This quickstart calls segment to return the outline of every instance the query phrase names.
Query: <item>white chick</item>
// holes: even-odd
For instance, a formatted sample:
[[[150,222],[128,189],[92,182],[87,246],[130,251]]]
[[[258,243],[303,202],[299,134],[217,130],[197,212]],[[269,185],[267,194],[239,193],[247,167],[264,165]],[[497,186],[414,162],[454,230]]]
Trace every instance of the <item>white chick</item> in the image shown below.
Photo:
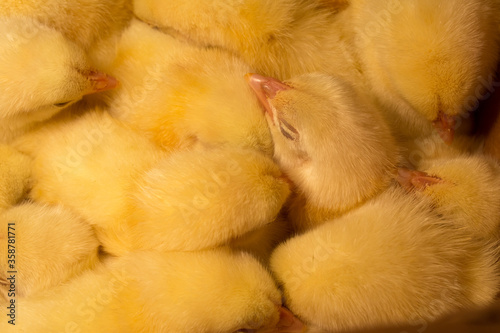
[[[182,42],[162,33],[139,21],[133,21],[120,40],[112,61],[106,69],[120,80],[122,87],[114,93],[109,102],[112,115],[126,123],[165,149],[190,147],[194,145],[213,146],[228,145],[254,148],[271,154],[272,150],[271,138],[261,109],[242,77],[250,68],[239,59],[222,50],[202,49]]]
[[[292,202],[289,217],[297,231],[302,231],[343,213],[363,203],[386,188],[392,179],[392,173],[397,163],[398,154],[392,137],[380,114],[362,95],[358,95],[348,82],[326,75],[317,73],[300,76],[284,82],[254,74],[248,76],[249,83],[266,109],[266,115],[274,142],[274,156],[283,171],[297,188],[296,195]]]
[[[0,13],[2,16],[21,17],[30,17],[35,19],[42,23],[62,32],[65,37],[73,41],[86,50],[87,50],[96,43],[112,34],[121,30],[125,26],[132,16],[130,0],[78,0],[74,1],[66,0],[47,0],[42,2],[35,0],[3,0],[0,4]]]
[[[419,166],[419,171],[412,171],[400,172],[398,180],[408,187],[415,189],[423,195],[432,198],[436,211],[445,216],[452,217],[456,225],[467,230],[470,234],[482,239],[497,239],[500,234],[500,167],[497,162],[485,156],[478,154],[471,155],[464,154],[451,157],[440,157],[423,161]]]
[[[136,183],[137,187],[133,195],[133,210],[130,217],[131,229],[131,247],[135,249],[169,251],[176,250],[190,251],[204,249],[224,244],[236,238],[244,238],[256,252],[268,250],[286,232],[286,228],[279,229],[283,224],[275,220],[290,193],[289,185],[276,164],[268,157],[254,150],[234,148],[224,148],[198,151],[183,151],[172,153],[146,172]]]
[[[451,219],[441,217],[431,209],[431,202],[408,194],[402,189],[394,187],[358,208],[333,221],[324,224],[302,235],[294,237],[278,247],[271,258],[271,267],[284,292],[285,304],[301,319],[312,326],[331,331],[354,330],[383,325],[408,324],[423,321],[427,322],[458,309],[491,303],[499,290],[499,276],[496,251],[494,247],[471,242],[468,231],[458,229]]]
[[[93,268],[98,260],[98,252],[99,244],[91,226],[77,215],[62,206],[51,206],[33,203],[26,203],[6,210],[0,214],[0,251],[5,254],[0,257],[0,291],[6,299],[12,298],[29,297],[37,293],[54,287],[81,273],[85,270]]]
[[[133,0],[134,12],[141,20],[184,36],[188,40],[198,45],[222,48],[241,56],[255,71],[284,80],[297,75],[316,71],[344,73],[356,80],[361,80],[359,65],[353,57],[353,33],[350,14],[345,9],[347,1],[273,0],[223,0],[172,2],[157,0]]]
[[[430,134],[434,125],[445,142],[452,142],[457,118],[476,108],[478,103],[492,88],[491,83],[499,57],[500,41],[498,31],[498,25],[500,21],[500,4],[495,0],[449,1],[440,1],[438,5],[432,0],[383,1],[351,0],[353,15],[352,23],[356,30],[356,44],[364,72],[375,94],[386,108],[389,119],[401,136],[411,138]]]
[[[29,157],[21,153],[8,145],[0,144],[0,211],[14,205],[20,201],[28,191],[30,186],[31,172],[31,161]]]
[[[35,332],[77,330],[82,333],[147,332],[207,332],[235,332],[239,330],[249,330],[276,326],[280,317],[281,295],[270,275],[255,259],[245,254],[237,255],[222,249],[202,252],[173,252],[169,253],[147,252],[132,253],[109,261],[105,266],[76,278],[67,284],[37,297],[17,300],[19,315],[15,326],[8,325],[6,319],[0,322],[1,332],[16,332],[20,330]]]
[[[117,84],[116,79],[95,70],[90,66],[82,50],[65,38],[58,32],[28,18],[0,18],[0,43],[2,47],[0,51],[0,88],[2,92],[0,99],[1,110],[0,115],[0,142],[8,142],[30,130],[38,124],[48,119],[66,107],[79,100],[85,95],[114,88]]]

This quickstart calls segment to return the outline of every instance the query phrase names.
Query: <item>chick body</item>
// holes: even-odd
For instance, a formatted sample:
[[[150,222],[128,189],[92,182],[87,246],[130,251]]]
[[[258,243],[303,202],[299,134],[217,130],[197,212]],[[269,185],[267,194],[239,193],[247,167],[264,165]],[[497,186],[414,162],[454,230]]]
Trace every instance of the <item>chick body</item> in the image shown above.
[[[61,206],[52,206],[34,203],[25,203],[6,210],[0,213],[0,249],[3,253],[10,254],[0,257],[0,290],[6,301],[13,290],[16,299],[21,297],[26,298],[54,287],[89,269],[93,268],[98,260],[98,253],[99,243],[91,226],[75,213]],[[14,274],[14,280],[6,280]]]
[[[23,309],[15,326],[8,325],[4,319],[0,324],[3,332],[36,332],[55,331],[62,332],[69,329],[78,329],[83,332],[233,332],[239,329],[255,329],[274,325],[278,322],[281,296],[268,272],[251,256],[244,254],[236,255],[223,249],[200,252],[173,252],[169,253],[147,252],[131,253],[119,258],[112,258],[102,266],[90,271],[51,291],[31,298],[18,300],[19,309]]]
[[[115,120],[103,110],[97,109],[83,114],[79,117],[62,115],[46,126],[19,139],[16,143],[17,147],[33,158],[33,175],[34,185],[30,195],[34,200],[54,204],[62,204],[74,210],[95,227],[99,240],[107,251],[118,254],[128,247],[130,242],[122,231],[124,222],[128,220],[131,211],[129,196],[132,192],[134,181],[146,168],[150,167],[160,159],[162,153],[146,139],[141,137]]]
[[[495,248],[471,242],[469,232],[457,229],[453,219],[440,217],[430,207],[430,201],[408,195],[402,189],[391,188],[357,209],[353,210],[302,235],[294,237],[278,247],[272,255],[271,266],[274,273],[283,289],[286,304],[298,317],[314,326],[331,331],[351,330],[383,325],[391,325],[433,320],[445,314],[464,308],[492,303],[498,290],[499,273],[497,269]]]

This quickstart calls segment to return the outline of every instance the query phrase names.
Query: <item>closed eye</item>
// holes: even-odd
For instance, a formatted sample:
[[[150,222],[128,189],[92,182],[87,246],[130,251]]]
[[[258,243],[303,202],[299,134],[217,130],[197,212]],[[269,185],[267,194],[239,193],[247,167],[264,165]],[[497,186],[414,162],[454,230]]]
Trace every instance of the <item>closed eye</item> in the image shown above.
[[[284,136],[288,139],[294,141],[299,139],[299,133],[293,126],[283,119],[279,118],[278,117],[279,122],[280,130],[283,135]]]
[[[54,104],[54,106],[59,107],[64,107],[70,104],[72,101],[68,101],[66,102],[58,103]]]

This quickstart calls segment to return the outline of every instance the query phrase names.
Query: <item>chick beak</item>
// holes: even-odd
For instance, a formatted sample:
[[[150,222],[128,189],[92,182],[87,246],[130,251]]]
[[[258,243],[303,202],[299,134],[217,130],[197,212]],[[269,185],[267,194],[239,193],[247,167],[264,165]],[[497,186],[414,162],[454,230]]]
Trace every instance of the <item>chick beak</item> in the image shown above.
[[[270,328],[262,328],[254,331],[257,333],[302,333],[307,331],[307,327],[287,309],[281,306],[279,309],[280,318],[279,316],[279,321],[274,327]]]
[[[249,73],[245,75],[245,78],[268,114],[273,120],[273,110],[269,102],[269,100],[273,99],[279,91],[291,89],[292,88],[278,80],[270,77],[265,77],[261,75]]]
[[[85,95],[91,94],[104,91],[110,90],[116,88],[118,85],[118,80],[110,75],[101,72],[93,71],[85,75],[90,83],[90,87],[85,93]]]
[[[453,141],[454,137],[455,128],[456,122],[456,117],[447,115],[441,111],[437,118],[433,123],[441,138],[447,145],[451,145]]]
[[[443,181],[440,177],[430,175],[424,172],[402,168],[398,168],[396,179],[401,186],[410,192],[415,190],[418,191],[423,191],[428,187],[436,184],[443,183]]]

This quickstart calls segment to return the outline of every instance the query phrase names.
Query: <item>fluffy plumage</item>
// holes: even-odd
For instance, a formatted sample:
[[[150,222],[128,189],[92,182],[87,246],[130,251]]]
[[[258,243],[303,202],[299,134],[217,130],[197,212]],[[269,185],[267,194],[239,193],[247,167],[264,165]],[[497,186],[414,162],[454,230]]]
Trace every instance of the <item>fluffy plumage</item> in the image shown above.
[[[122,87],[110,98],[111,113],[165,149],[190,147],[194,145],[211,146],[227,145],[249,147],[266,152],[271,153],[272,149],[271,139],[261,109],[242,77],[250,68],[240,60],[225,51],[199,48],[180,41],[171,36],[162,33],[139,21],[133,21],[109,56],[112,60],[106,68],[121,81]]]
[[[106,265],[74,279],[69,283],[44,294],[27,299],[19,299],[17,303],[22,312],[15,326],[8,325],[6,319],[0,322],[1,332],[17,332],[21,330],[28,332],[78,330],[82,332],[201,332],[234,332],[240,329],[250,330],[275,326],[279,319],[281,300],[281,295],[267,271],[251,256],[244,254],[236,255],[224,250],[201,252],[180,252],[164,253],[150,252],[132,253],[122,257],[109,260]]]
[[[0,210],[5,209],[17,203],[27,192],[30,186],[31,168],[31,161],[29,157],[16,150],[11,146],[0,144]]]
[[[83,50],[65,38],[60,33],[29,18],[5,18],[0,18],[0,43],[2,47],[0,53],[0,88],[2,92],[0,99],[1,110],[0,115],[0,142],[8,142],[56,114],[69,105],[81,99],[83,95],[110,89],[116,87],[117,83],[115,79],[107,75],[94,70],[86,58]]]
[[[62,115],[45,126],[19,139],[15,144],[19,149],[33,158],[33,174],[34,186],[30,195],[34,200],[56,204],[63,204],[79,214],[95,227],[96,233],[105,250],[115,254],[123,253],[130,243],[123,231],[123,225],[130,215],[131,205],[129,197],[132,192],[135,180],[145,170],[153,166],[162,157],[162,152],[147,140],[121,124],[103,110],[90,110],[79,117],[75,115],[70,116]]]
[[[199,45],[223,48],[241,57],[257,72],[284,80],[297,75],[317,71],[337,72],[341,75],[345,74],[358,78],[360,77],[359,67],[352,55],[353,38],[350,15],[345,11],[346,1],[272,0],[251,0],[237,1],[233,0],[169,2],[157,0],[133,0],[135,14],[144,21],[179,33],[189,40]]]
[[[48,0],[43,2],[35,0],[5,0],[0,3],[0,13],[2,16],[21,17],[30,17],[35,19],[62,32],[65,36],[87,50],[96,43],[123,28],[131,17],[130,0],[79,0],[75,1],[65,0]]]
[[[361,204],[385,189],[391,180],[398,156],[394,141],[380,114],[371,104],[355,91],[349,82],[322,74],[307,74],[284,82],[254,74],[248,77],[250,84],[267,110],[266,115],[274,142],[274,156],[283,171],[297,187],[297,194],[293,200],[289,216],[298,230],[303,230],[343,213]]]
[[[131,216],[132,249],[177,250],[197,250],[223,244],[236,237],[243,237],[253,244],[254,249],[266,248],[275,236],[263,234],[257,239],[253,239],[249,233],[262,228],[266,230],[279,223],[274,221],[290,193],[288,182],[284,179],[278,167],[272,160],[261,153],[246,149],[232,149],[227,148],[196,151],[183,151],[171,154],[146,172],[136,183],[138,188],[134,193],[134,209]]]
[[[271,258],[271,268],[283,288],[286,305],[301,319],[323,329],[334,331],[356,329],[385,324],[399,324],[433,320],[447,313],[465,307],[490,304],[499,289],[499,277],[496,264],[497,254],[494,248],[471,242],[467,231],[457,229],[452,220],[441,217],[430,209],[429,201],[407,195],[402,189],[392,188],[359,208],[302,235],[293,238],[278,247]]]
[[[0,257],[0,291],[5,300],[12,298],[7,296],[13,282],[15,286],[15,298],[30,297],[40,292],[54,287],[81,273],[85,270],[93,268],[98,260],[98,250],[99,244],[92,228],[87,222],[71,211],[61,206],[51,206],[32,203],[26,203],[6,210],[0,214],[0,249],[5,255]],[[15,281],[6,280],[10,276],[9,271],[15,271]],[[7,253],[11,253],[8,249],[15,249],[14,255],[8,257]]]
[[[19,148],[34,157],[33,176],[35,183],[31,195],[34,199],[51,203],[62,203],[78,212],[95,226],[97,234],[106,251],[115,254],[121,254],[132,249],[181,250],[196,250],[216,246],[272,222],[279,212],[289,193],[289,186],[272,160],[259,152],[238,148],[189,151],[166,153],[148,140],[125,126],[104,112],[92,111],[74,120],[60,119],[32,134],[22,138],[17,144]]]
[[[477,100],[483,98],[487,91],[499,58],[500,41],[498,31],[500,8],[497,0],[451,1],[444,1],[437,4],[433,0],[385,1],[352,0],[353,24],[356,29],[356,40],[359,58],[363,65],[363,70],[374,92],[387,109],[388,117],[402,136],[413,137],[430,134],[433,122],[445,141],[451,142],[455,128],[455,118],[477,107]]]

